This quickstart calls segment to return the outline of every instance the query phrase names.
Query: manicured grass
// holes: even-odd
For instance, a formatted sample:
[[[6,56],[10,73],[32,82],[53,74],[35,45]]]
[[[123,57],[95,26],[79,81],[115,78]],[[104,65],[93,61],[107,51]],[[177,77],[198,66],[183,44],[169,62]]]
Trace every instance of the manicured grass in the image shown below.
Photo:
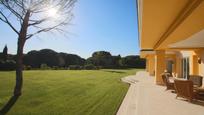
[[[84,70],[62,70],[30,71],[24,71],[24,81],[23,94],[9,113],[9,115],[114,115],[119,107],[128,89],[128,84],[122,83],[119,78],[132,74],[134,74],[139,70],[133,69],[129,69],[127,70],[92,70],[88,71]],[[15,78],[15,72],[0,72],[0,107],[2,107],[7,101],[11,95],[13,90]]]

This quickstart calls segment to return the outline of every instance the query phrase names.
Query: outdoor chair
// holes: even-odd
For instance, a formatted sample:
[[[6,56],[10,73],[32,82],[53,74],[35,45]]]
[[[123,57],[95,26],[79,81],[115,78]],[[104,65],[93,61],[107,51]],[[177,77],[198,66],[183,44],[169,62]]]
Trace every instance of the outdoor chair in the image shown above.
[[[197,87],[201,87],[202,85],[203,77],[198,75],[191,75],[189,76],[189,80],[191,80],[192,81],[194,86]]]
[[[171,83],[169,79],[170,76],[168,74],[164,73],[163,72],[162,77],[163,81],[166,86],[166,90],[175,90],[174,83]]]
[[[193,82],[189,80],[174,80],[174,83],[177,95],[176,98],[180,97],[185,98],[190,102],[192,102],[193,99],[196,99],[197,95],[197,93],[198,92],[194,91],[193,86]]]

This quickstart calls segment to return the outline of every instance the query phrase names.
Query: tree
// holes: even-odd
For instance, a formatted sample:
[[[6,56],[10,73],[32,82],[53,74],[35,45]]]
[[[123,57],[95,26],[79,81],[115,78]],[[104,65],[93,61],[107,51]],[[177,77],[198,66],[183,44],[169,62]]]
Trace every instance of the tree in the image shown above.
[[[3,60],[6,61],[8,56],[8,50],[7,45],[6,45],[3,50]]]
[[[70,22],[73,16],[72,11],[73,8],[76,1],[77,0],[0,0],[0,20],[6,24],[16,33],[18,37],[17,44],[16,70],[16,86],[15,84],[13,95],[9,102],[3,108],[0,112],[0,114],[6,114],[9,110],[15,103],[19,97],[22,93],[23,75],[23,64],[22,60],[23,56],[23,52],[24,46],[27,40],[32,38],[34,36],[44,32],[52,32],[56,31],[60,32],[64,32],[64,31],[63,27],[70,24]],[[15,22],[12,21],[15,20]]]
[[[127,56],[122,58],[120,61],[120,65],[124,67],[133,68],[145,68],[146,64],[145,66],[146,63],[146,60],[141,58],[140,57],[136,55],[137,56],[132,55],[131,56]]]
[[[92,56],[93,57],[108,57],[112,56],[110,52],[104,51],[97,51],[93,53]]]
[[[77,55],[64,53],[60,52],[60,53],[53,51],[55,50],[47,49],[43,49],[39,51],[31,51],[24,55],[23,61],[24,65],[29,66],[31,66],[33,68],[40,68],[41,64],[46,64],[50,67],[59,67],[66,68],[70,66],[68,65],[82,65],[80,66],[84,65],[85,61],[86,60],[82,58]]]
[[[103,66],[105,68],[111,68],[109,67],[113,66],[113,60],[112,56],[110,52],[102,51],[97,51],[93,53],[92,56],[93,57],[88,58],[86,63],[88,64],[92,64],[96,66]]]
[[[120,61],[121,60],[121,56],[119,55],[117,56],[112,56],[113,64],[115,68],[119,68],[120,66],[119,60]]]

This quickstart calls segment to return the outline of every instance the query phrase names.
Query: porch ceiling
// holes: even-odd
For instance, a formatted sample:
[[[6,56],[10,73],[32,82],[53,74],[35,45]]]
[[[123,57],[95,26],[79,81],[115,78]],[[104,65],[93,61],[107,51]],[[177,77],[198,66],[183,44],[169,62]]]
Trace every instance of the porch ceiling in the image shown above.
[[[203,30],[195,34],[187,39],[177,42],[173,44],[169,45],[169,48],[174,49],[203,49],[204,47],[204,28]]]
[[[202,2],[193,12],[193,13],[184,20],[174,31],[159,47],[160,49],[165,48],[167,48],[169,44],[170,44],[185,40],[185,39],[187,40],[185,43],[186,45],[187,41],[188,41],[190,43],[188,47],[187,45],[184,47],[188,48],[191,48],[192,45],[195,49],[197,45],[197,48],[204,47],[204,44],[200,44],[202,43],[200,42],[204,43],[203,42],[204,37],[200,38],[202,37],[200,35],[203,33],[198,33],[204,29],[204,2]],[[189,40],[186,39],[191,39]]]
[[[139,23],[140,41],[140,45],[141,49],[152,49],[156,50],[169,48],[168,47],[169,45],[188,38],[194,34],[200,31],[204,28],[204,12],[203,14],[204,8],[204,4],[203,0],[138,0],[139,10],[138,8]]]

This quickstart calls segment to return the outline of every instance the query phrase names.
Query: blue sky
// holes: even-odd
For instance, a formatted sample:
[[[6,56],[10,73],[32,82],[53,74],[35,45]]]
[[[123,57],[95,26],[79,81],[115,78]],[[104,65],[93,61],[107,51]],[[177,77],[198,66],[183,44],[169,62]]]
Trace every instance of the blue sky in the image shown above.
[[[45,34],[39,35],[39,37],[33,37],[32,39],[28,40],[25,46],[24,53],[33,50],[38,50],[46,48],[52,49],[58,52],[63,52],[76,54],[84,58],[90,57],[94,51],[109,51],[112,55],[116,55],[121,54],[122,56],[131,55],[135,55],[139,54],[138,33],[137,19],[136,4],[136,0],[78,0],[75,7],[74,12],[75,17],[72,21],[73,25],[67,27],[69,32],[66,37],[62,35],[56,34],[55,35]],[[0,50],[2,50],[6,43],[8,45],[9,53],[16,54],[17,40],[17,35],[6,25],[0,22],[0,41],[1,39],[0,46]]]

